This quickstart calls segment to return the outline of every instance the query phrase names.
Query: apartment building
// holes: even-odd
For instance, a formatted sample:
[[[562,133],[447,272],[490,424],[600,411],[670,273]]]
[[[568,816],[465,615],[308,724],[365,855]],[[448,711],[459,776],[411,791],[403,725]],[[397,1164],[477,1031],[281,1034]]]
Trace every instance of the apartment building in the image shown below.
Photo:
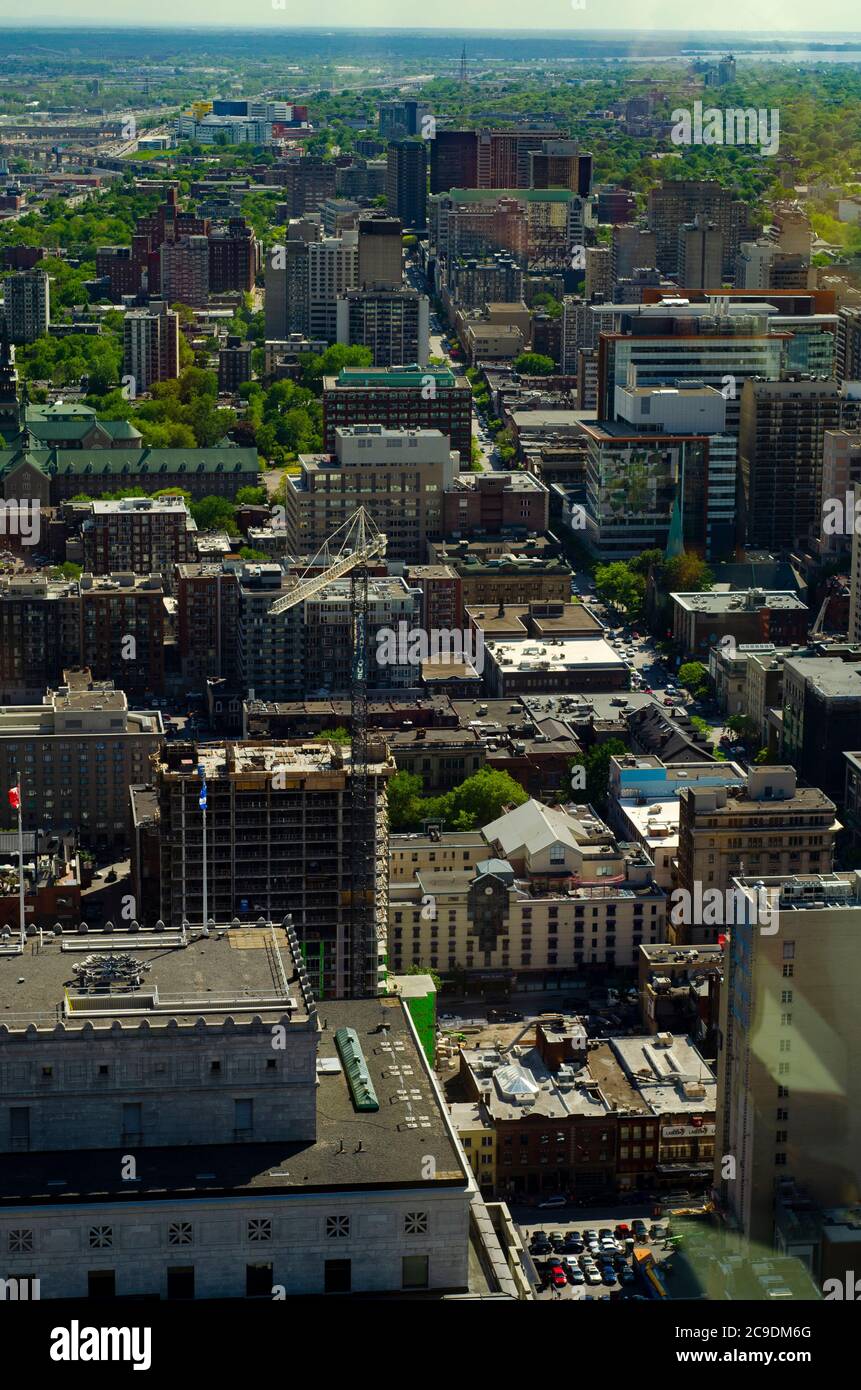
[[[48,332],[50,321],[50,283],[47,271],[37,268],[13,272],[4,280],[4,316],[9,339],[14,344],[26,344],[34,342],[38,337]]]
[[[830,557],[851,552],[855,530],[860,529],[856,520],[856,502],[861,499],[861,429],[836,428],[832,430],[826,429],[823,437],[822,476],[818,512],[819,528],[818,541],[820,553]],[[842,525],[834,525],[834,501],[840,504]]]
[[[246,292],[253,290],[260,266],[261,248],[252,228],[246,223],[244,217],[229,217],[226,224],[213,226],[209,234],[209,255],[208,280],[210,293],[217,294],[239,291]]]
[[[631,224],[618,224],[613,227],[611,247],[611,279],[613,283],[633,276],[635,269],[655,267],[657,255],[655,233]]]
[[[174,379],[179,376],[179,317],[163,302],[156,307],[151,303],[148,309],[127,310],[123,322],[124,344],[123,370],[125,375],[132,378],[134,393],[139,394],[147,392],[153,382]]]
[[[241,385],[252,380],[252,359],[253,343],[241,340],[238,336],[230,335],[224,347],[219,348],[218,359],[218,379],[219,391],[234,394]]]
[[[99,575],[83,573],[79,582],[79,665],[90,669],[96,681],[113,680],[128,696],[142,699],[161,694],[164,690],[166,613],[164,580],[160,573],[141,575],[125,571]]]
[[[305,331],[313,338],[325,339],[329,342],[344,341],[339,336],[339,301],[358,284],[358,233],[356,229],[344,231],[341,237],[329,237],[307,243],[307,287],[306,291],[307,321],[301,324],[288,324],[289,331]],[[285,337],[285,332],[270,332],[267,323],[267,337]],[[404,360],[413,361],[418,359],[414,356]]]
[[[401,287],[403,280],[403,247],[402,242],[404,219],[391,207],[388,214],[380,210],[362,213],[355,224],[358,235],[358,261],[357,288],[364,289],[382,288],[396,289]]]
[[[497,535],[473,539],[434,541],[429,544],[428,557],[431,563],[443,564],[452,569],[460,579],[464,606],[495,606],[570,600],[572,571],[556,543],[542,536],[524,538],[507,531]]]
[[[478,474],[466,472],[458,475],[443,495],[443,529],[446,536],[467,537],[475,535],[497,535],[510,530],[514,533],[541,535],[547,530],[549,523],[549,490],[536,476],[521,472],[495,472]]]
[[[680,791],[679,835],[677,884],[695,904],[711,888],[723,894],[738,874],[829,874],[833,867],[835,840],[841,828],[834,801],[817,787],[800,787],[795,769],[789,766],[750,767],[743,786],[692,786]],[[727,924],[683,920],[689,913],[670,910],[668,933],[672,944],[714,942]]]
[[[684,224],[679,228],[677,258],[679,284],[693,288],[719,288],[722,281],[722,267],[724,259],[723,234],[714,224],[700,215],[696,215],[691,223]]]
[[[774,1244],[776,1200],[785,1179],[801,1186],[820,1207],[858,1203],[861,1178],[857,1096],[861,1051],[856,986],[861,940],[861,882],[857,873],[813,873],[738,876],[734,883],[752,906],[744,919],[731,928],[725,954],[718,1080],[719,1142],[716,1147],[714,1182],[730,1221],[748,1239],[770,1249]],[[760,931],[752,905],[761,886],[775,899],[774,919],[768,932]],[[730,1176],[721,1157],[729,1153],[736,1161]]]
[[[373,366],[386,368],[415,364],[422,368],[427,364],[429,351],[429,299],[413,289],[348,289],[337,298],[335,340],[345,345],[367,347],[371,352]]]
[[[207,303],[210,291],[209,280],[210,253],[208,237],[199,235],[191,235],[174,241],[165,241],[160,248],[161,293],[168,304],[180,303],[194,307],[204,307]]]
[[[325,377],[323,383],[323,443],[325,451],[334,453],[336,428],[365,424],[378,424],[389,429],[401,428],[438,430],[449,439],[449,448],[457,451],[465,464],[469,461],[472,437],[472,392],[464,377],[455,375],[449,367],[434,365],[420,369],[416,366],[364,368],[343,368],[337,377]]]
[[[123,570],[145,575],[161,572],[166,594],[174,593],[174,565],[196,559],[196,525],[184,500],[178,497],[143,498],[133,497],[109,501],[94,501],[89,504],[89,513],[82,527],[84,568],[97,576]]]
[[[733,197],[733,192],[712,180],[672,179],[650,190],[648,204],[648,221],[656,236],[657,265],[660,270],[674,277],[678,274],[679,229],[684,225],[692,223],[697,215],[711,222],[722,237],[723,253],[722,274],[731,280],[741,239],[748,236],[748,208],[742,200]],[[709,288],[719,288],[719,281]]]
[[[321,157],[305,154],[301,158],[288,160],[278,172],[283,185],[288,217],[300,217],[307,212],[315,212],[324,200],[335,195],[336,166],[334,162],[325,160]]]
[[[192,745],[164,744],[153,778],[158,797],[161,844],[161,918],[174,930],[184,921],[201,921],[203,910],[202,818],[199,803],[202,775],[207,783],[207,912],[216,923],[227,924],[236,918],[250,926],[261,916],[279,921],[292,914],[310,979],[320,997],[335,998],[380,993],[384,970],[388,888],[386,782],[395,766],[383,742],[374,738],[369,745],[367,795],[362,827],[354,825],[351,748],[328,743]],[[366,848],[369,909],[357,923],[353,905],[354,837]]]
[[[389,892],[389,962],[396,972],[418,965],[438,971],[444,978],[468,981],[477,992],[552,987],[582,978],[583,966],[635,965],[640,942],[666,939],[666,896],[654,881],[652,862],[639,846],[619,844],[589,806],[548,807],[532,800],[482,828],[483,849],[475,840],[460,846],[447,837],[423,844],[422,837],[396,838],[393,845],[393,869]]]
[[[165,735],[160,712],[130,710],[126,694],[109,681],[101,683],[69,673],[69,683],[46,693],[41,703],[0,707],[0,772],[7,786],[20,785],[23,823],[26,829],[79,835],[81,844],[95,849],[126,844],[130,829],[129,784],[147,779],[150,759]]]
[[[741,392],[739,457],[746,535],[753,546],[773,551],[788,549],[819,535],[822,521],[823,456],[826,431],[838,428],[842,421],[843,396],[836,380],[819,380],[785,373],[776,381],[746,380]]]
[[[285,501],[289,543],[292,553],[313,555],[325,540],[363,504],[378,527],[387,537],[389,557],[417,564],[427,559],[427,542],[442,535],[442,493],[450,486],[459,469],[458,456],[450,448],[448,438],[438,430],[386,429],[381,425],[358,425],[336,429],[334,454],[300,455],[300,475],[287,479]]]
[[[431,144],[430,175],[430,193],[443,193],[452,188],[473,188],[488,189],[511,188],[529,189],[532,168],[531,154],[545,152],[545,142],[557,140],[563,136],[563,132],[549,128],[542,130],[438,130]],[[591,158],[584,155],[583,179],[591,181]]]

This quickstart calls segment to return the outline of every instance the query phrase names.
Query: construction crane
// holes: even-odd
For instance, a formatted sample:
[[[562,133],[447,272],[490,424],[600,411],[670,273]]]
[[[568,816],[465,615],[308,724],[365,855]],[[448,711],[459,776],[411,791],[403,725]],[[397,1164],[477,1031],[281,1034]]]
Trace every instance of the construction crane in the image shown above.
[[[350,827],[350,980],[352,997],[363,997],[367,991],[368,949],[375,939],[373,869],[375,846],[375,823],[371,811],[368,760],[368,565],[385,554],[386,539],[363,506],[359,508],[323,543],[291,591],[275,602],[269,612],[276,615],[291,609],[343,577],[350,576],[350,613],[352,642],[350,696],[351,736]]]

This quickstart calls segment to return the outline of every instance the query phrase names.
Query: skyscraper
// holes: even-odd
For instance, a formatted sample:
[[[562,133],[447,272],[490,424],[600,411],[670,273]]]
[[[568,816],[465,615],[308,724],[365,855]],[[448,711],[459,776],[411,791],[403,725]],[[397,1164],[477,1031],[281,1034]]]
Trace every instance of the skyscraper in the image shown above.
[[[427,227],[427,141],[420,139],[390,140],[387,152],[387,205],[389,213],[399,217],[408,229],[423,230]]]
[[[179,374],[179,316],[163,302],[154,302],[146,309],[132,310],[126,313],[123,325],[124,335],[124,374],[132,378],[133,391],[138,394],[148,391],[152,382],[176,378]]]
[[[9,337],[12,343],[24,344],[31,343],[37,338],[48,331],[50,320],[50,295],[49,278],[45,271],[35,268],[14,273],[5,280],[5,316]]]
[[[358,240],[358,275],[357,284],[359,289],[386,288],[400,288],[403,280],[402,222],[400,218],[380,211],[361,216],[357,222]]]

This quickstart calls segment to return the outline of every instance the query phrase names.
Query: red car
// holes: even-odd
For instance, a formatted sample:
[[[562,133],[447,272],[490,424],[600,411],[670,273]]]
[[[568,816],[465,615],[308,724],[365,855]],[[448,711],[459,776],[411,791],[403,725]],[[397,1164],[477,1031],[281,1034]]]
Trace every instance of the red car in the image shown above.
[[[554,1288],[561,1288],[567,1286],[567,1277],[561,1265],[554,1265],[550,1271],[550,1281]]]
[[[614,1233],[617,1238],[623,1239],[630,1236],[631,1233],[628,1224],[624,1223],[620,1223],[616,1225]]]

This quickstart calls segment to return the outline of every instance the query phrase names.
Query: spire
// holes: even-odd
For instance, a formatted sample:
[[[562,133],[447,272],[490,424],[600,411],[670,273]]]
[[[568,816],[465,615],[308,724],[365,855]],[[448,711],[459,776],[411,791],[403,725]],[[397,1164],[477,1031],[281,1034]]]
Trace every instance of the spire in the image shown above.
[[[674,500],[665,551],[665,559],[672,559],[684,553],[684,539],[682,517],[678,494]]]

